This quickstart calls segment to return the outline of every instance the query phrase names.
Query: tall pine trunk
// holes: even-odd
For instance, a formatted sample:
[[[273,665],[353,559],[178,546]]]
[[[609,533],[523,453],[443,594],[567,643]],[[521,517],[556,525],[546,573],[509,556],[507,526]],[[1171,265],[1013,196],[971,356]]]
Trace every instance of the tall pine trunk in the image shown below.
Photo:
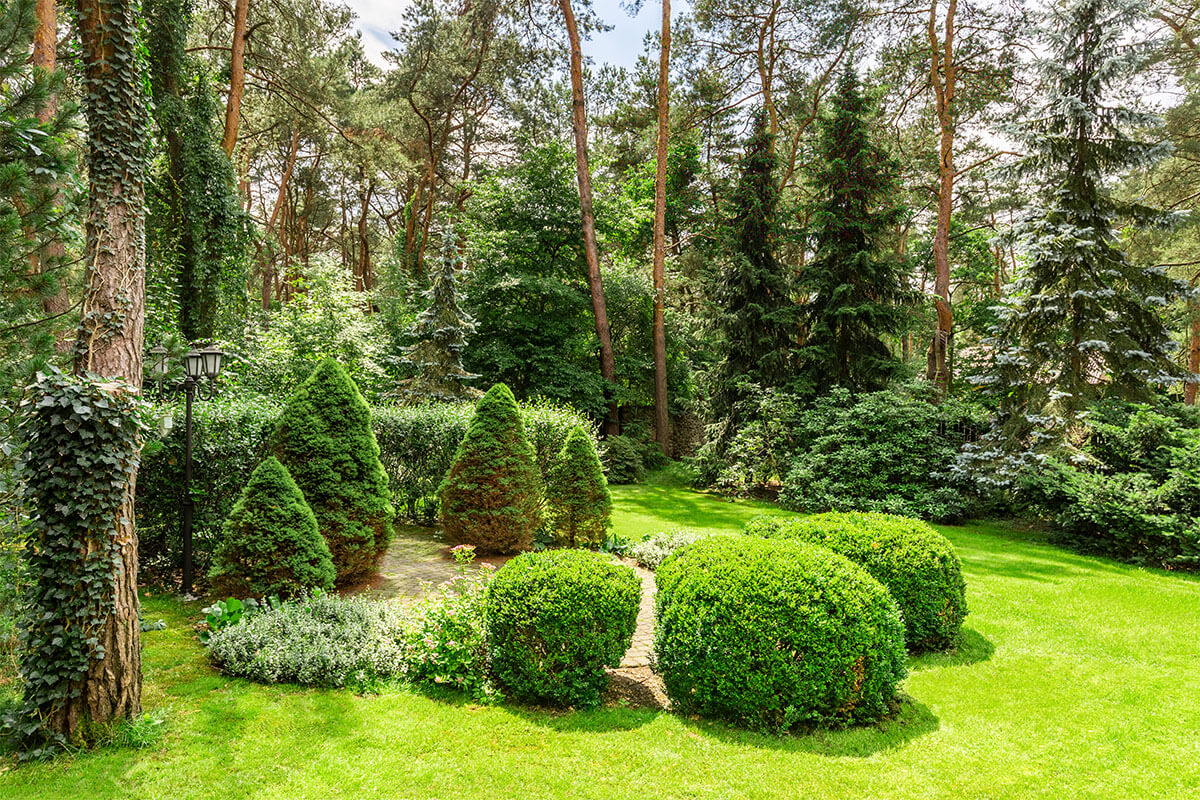
[[[244,62],[249,0],[236,0],[234,8],[234,31],[231,46],[230,77],[230,90],[226,108],[222,148],[227,156],[232,156],[237,140],[240,118],[240,109],[244,91],[245,73]]]
[[[939,182],[936,229],[933,244],[935,272],[934,288],[937,323],[928,354],[927,379],[933,381],[943,394],[948,390],[952,380],[948,355],[953,329],[953,315],[950,304],[950,267],[948,249],[950,224],[953,210],[953,191],[956,174],[953,161],[956,126],[956,101],[957,68],[954,52],[955,20],[958,0],[950,0],[946,10],[944,35],[939,43],[936,26],[938,3],[932,0],[927,30],[931,56],[930,78],[935,98],[935,109],[940,132],[938,172]]]
[[[618,411],[615,396],[615,363],[598,255],[588,155],[586,111],[582,77],[583,70],[581,41],[571,0],[559,0],[570,42],[570,71],[572,88],[573,126],[585,253],[596,331],[600,346],[600,365],[602,377],[606,383],[608,411],[604,426],[606,435],[615,435],[619,433]]]
[[[658,112],[655,189],[655,210],[653,234],[653,275],[654,295],[653,318],[653,340],[655,379],[655,437],[664,455],[670,455],[670,438],[667,384],[665,327],[665,251],[666,186],[669,130],[669,76],[671,33],[671,11],[670,0],[662,0],[662,24],[660,38],[660,60],[657,92]]]
[[[145,150],[148,116],[139,65],[137,5],[127,0],[76,0],[88,134],[87,164],[90,183],[86,221],[86,286],[80,325],[77,333],[76,370],[124,380],[137,392],[141,387],[145,288]],[[69,700],[61,725],[68,736],[84,723],[103,724],[141,713],[141,687],[137,537],[134,521],[134,471],[120,512],[109,533],[120,546],[112,602],[100,636],[103,657],[93,660],[77,696]]]

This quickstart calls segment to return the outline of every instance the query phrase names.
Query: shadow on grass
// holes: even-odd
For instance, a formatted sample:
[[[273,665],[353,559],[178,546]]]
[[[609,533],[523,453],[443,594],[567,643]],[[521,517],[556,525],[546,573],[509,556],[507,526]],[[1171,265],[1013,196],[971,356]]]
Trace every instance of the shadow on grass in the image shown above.
[[[995,644],[974,629],[964,627],[961,631],[960,640],[955,648],[946,652],[928,652],[912,657],[909,662],[910,671],[917,672],[928,669],[971,665],[988,660],[995,654]]]

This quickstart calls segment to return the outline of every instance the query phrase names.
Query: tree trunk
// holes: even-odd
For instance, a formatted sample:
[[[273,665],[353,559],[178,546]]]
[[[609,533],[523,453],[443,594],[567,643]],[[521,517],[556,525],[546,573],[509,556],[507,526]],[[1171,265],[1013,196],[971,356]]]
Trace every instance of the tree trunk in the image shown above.
[[[1196,300],[1192,299],[1187,302],[1190,316],[1188,347],[1188,369],[1194,381],[1200,370],[1200,305]],[[1191,381],[1184,383],[1184,402],[1189,405],[1195,405],[1197,396],[1197,383]],[[1194,287],[1197,281],[1193,279],[1192,283]]]
[[[299,128],[293,129],[288,154],[275,203],[267,225],[268,233],[274,233],[282,248],[286,249],[285,239],[279,228],[280,215],[287,193],[288,186],[294,167],[297,156],[299,143]],[[269,310],[274,293],[273,288],[275,273],[273,255],[268,250],[267,258],[261,261],[262,281],[261,303],[264,310]]]
[[[230,90],[226,110],[222,147],[227,156],[231,157],[236,146],[240,117],[240,109],[244,90],[245,74],[244,62],[249,0],[235,0],[234,13],[234,31],[231,49],[230,78]]]
[[[87,168],[90,181],[86,222],[86,286],[76,348],[76,370],[124,380],[136,391],[141,390],[145,284],[145,148],[148,118],[139,65],[138,22],[130,0],[77,0],[77,11],[88,132]],[[102,725],[141,713],[141,688],[137,537],[134,522],[134,472],[119,517],[110,533],[119,544],[120,563],[116,565],[114,600],[99,638],[104,655],[91,663],[78,695],[70,699],[62,724],[69,728],[60,732],[71,736],[83,723]]]
[[[599,341],[601,374],[607,385],[608,412],[605,422],[605,435],[617,435],[619,431],[618,411],[614,395],[615,385],[615,363],[598,256],[588,156],[587,125],[582,76],[582,54],[580,37],[570,0],[559,0],[570,42],[570,69],[572,89],[573,124],[585,254],[597,336]]]
[[[662,23],[660,39],[660,58],[658,84],[658,128],[656,154],[655,211],[653,235],[653,284],[654,288],[653,333],[655,380],[655,437],[664,455],[670,456],[670,426],[668,408],[665,326],[665,249],[666,189],[669,125],[669,78],[671,31],[671,13],[670,0],[662,0]]]
[[[936,27],[938,2],[932,0],[927,30],[931,54],[931,83],[935,94],[937,118],[940,130],[939,185],[936,230],[933,245],[935,272],[934,292],[937,324],[929,352],[926,378],[934,382],[942,394],[949,390],[952,378],[949,367],[948,352],[953,330],[953,316],[950,304],[950,268],[948,252],[949,231],[953,209],[953,191],[955,175],[953,156],[955,129],[956,64],[954,58],[954,29],[957,0],[950,0],[946,12],[944,38],[939,43]]]

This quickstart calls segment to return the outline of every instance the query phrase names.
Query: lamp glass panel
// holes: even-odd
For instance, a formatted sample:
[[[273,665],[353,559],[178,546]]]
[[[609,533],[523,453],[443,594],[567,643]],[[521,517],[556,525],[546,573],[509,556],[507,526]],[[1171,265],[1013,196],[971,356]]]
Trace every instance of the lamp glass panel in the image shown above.
[[[193,379],[197,379],[202,376],[203,364],[203,355],[198,351],[194,350],[184,355],[184,363],[187,376]]]

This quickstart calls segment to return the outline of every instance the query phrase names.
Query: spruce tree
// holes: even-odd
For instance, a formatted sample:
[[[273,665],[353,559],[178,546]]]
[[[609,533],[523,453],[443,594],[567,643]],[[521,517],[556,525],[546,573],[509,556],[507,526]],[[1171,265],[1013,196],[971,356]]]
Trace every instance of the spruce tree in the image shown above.
[[[460,307],[456,285],[456,274],[462,266],[458,248],[458,239],[453,228],[449,226],[444,234],[440,265],[432,273],[430,286],[425,295],[429,302],[428,308],[420,314],[408,334],[419,342],[405,349],[404,363],[414,366],[416,374],[401,385],[401,397],[406,402],[419,403],[428,400],[452,402],[479,399],[481,392],[467,384],[479,377],[463,369],[461,355],[469,336],[475,331],[475,323],[471,316]]]
[[[577,545],[598,545],[603,542],[611,525],[612,499],[599,458],[591,439],[583,429],[576,426],[569,433],[547,477],[547,503],[551,528],[558,542],[573,547]]]
[[[485,552],[512,553],[531,549],[534,534],[543,523],[543,484],[533,448],[526,436],[514,396],[505,384],[495,384],[481,399],[455,456],[454,462],[439,488],[440,511],[444,534],[448,540],[457,544],[471,544]]]
[[[1171,224],[1170,214],[1118,197],[1113,190],[1116,178],[1149,167],[1169,153],[1169,144],[1140,138],[1137,132],[1152,127],[1158,119],[1119,103],[1119,96],[1146,61],[1148,45],[1133,34],[1145,20],[1145,5],[1125,0],[1073,0],[1044,12],[1039,29],[1046,55],[1039,64],[1045,98],[1024,122],[1007,131],[1027,153],[1010,171],[1040,199],[1014,234],[1029,261],[1002,308],[991,369],[981,382],[999,398],[1000,408],[993,430],[966,454],[967,461],[1004,462],[1009,468],[1039,461],[1042,454],[1069,452],[1089,405],[1106,395],[1140,401],[1158,387],[1181,377],[1170,356],[1176,348],[1164,323],[1164,307],[1189,289],[1159,268],[1138,265],[1120,248],[1118,228],[1137,229]]]
[[[276,458],[269,456],[255,469],[223,528],[222,537],[214,554],[209,578],[212,591],[219,596],[268,596],[291,597],[310,589],[333,589],[335,570],[329,548],[320,533],[315,515],[289,472]]]
[[[819,121],[819,135],[809,179],[817,196],[811,219],[815,253],[799,274],[799,287],[809,298],[802,313],[807,336],[799,355],[803,388],[816,394],[838,384],[853,391],[882,389],[901,365],[881,336],[903,332],[909,315],[905,307],[915,303],[915,294],[907,285],[902,263],[887,246],[886,239],[905,213],[899,204],[898,164],[871,139],[869,103],[852,68],[845,69],[830,101],[831,110]]]
[[[766,389],[785,385],[793,378],[797,313],[786,268],[776,258],[775,249],[778,236],[777,211],[780,193],[775,174],[776,159],[764,112],[756,114],[729,207],[729,217],[722,232],[721,267],[712,290],[711,323],[717,338],[717,360],[710,373],[711,411],[717,423],[713,442],[719,451],[739,425],[740,404],[750,396],[750,383]]]
[[[369,409],[353,380],[335,360],[327,359],[318,366],[290,400],[279,421],[272,443],[272,452],[291,473],[313,511],[332,554],[339,583],[370,575],[376,556],[386,548],[392,537],[394,512],[390,502],[388,479],[379,458],[380,451],[371,427]]]

